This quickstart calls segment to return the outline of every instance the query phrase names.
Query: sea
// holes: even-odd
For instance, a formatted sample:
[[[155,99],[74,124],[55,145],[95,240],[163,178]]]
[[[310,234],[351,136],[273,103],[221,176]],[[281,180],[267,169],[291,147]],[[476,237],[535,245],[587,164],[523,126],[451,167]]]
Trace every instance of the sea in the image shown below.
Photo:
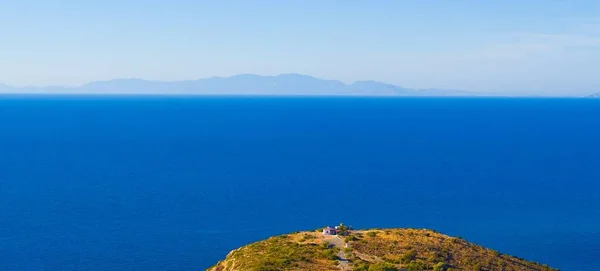
[[[232,249],[276,235],[343,223],[358,228],[429,228],[510,254],[569,271],[600,271],[600,100],[548,98],[431,98],[111,96],[0,95],[0,271],[45,270],[49,271],[78,270],[101,271],[203,270],[223,259]]]

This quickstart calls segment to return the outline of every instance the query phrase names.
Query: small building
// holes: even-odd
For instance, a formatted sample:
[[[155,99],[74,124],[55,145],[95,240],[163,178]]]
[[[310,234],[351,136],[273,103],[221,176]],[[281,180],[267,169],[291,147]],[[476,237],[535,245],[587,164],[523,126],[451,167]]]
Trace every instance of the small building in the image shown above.
[[[324,228],[322,233],[325,235],[335,235],[337,234],[337,230],[335,228],[329,227],[325,227],[327,228]]]

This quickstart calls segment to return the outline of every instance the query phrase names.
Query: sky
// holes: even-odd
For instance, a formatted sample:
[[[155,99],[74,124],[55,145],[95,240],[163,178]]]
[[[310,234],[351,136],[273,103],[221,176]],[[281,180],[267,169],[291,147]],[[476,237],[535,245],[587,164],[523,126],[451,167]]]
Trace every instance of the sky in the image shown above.
[[[222,0],[218,1],[188,0],[115,0],[93,1],[69,0],[0,0],[0,83],[16,86],[75,86],[92,81],[122,78],[136,78],[154,80],[182,80],[247,73],[270,75],[286,73],[300,73],[326,79],[334,79],[349,83],[358,80],[375,80],[410,88],[440,88],[487,92],[568,94],[600,92],[600,0],[452,0],[369,0]]]

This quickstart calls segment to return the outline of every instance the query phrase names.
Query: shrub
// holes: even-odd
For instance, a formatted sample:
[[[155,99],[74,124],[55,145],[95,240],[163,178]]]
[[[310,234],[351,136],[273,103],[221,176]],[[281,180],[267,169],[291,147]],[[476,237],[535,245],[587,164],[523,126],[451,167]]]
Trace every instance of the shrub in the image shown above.
[[[370,265],[371,264],[365,263],[359,263],[354,266],[354,271],[369,271]]]
[[[353,235],[350,235],[345,237],[345,242],[357,241],[358,239],[357,237]]]
[[[439,262],[433,266],[433,270],[436,271],[446,271],[447,269],[447,264],[444,262]]]
[[[316,239],[317,238],[313,235],[309,234],[304,234],[300,240],[302,242],[304,242],[310,240]]]
[[[331,249],[327,249],[323,251],[323,257],[333,260],[337,260],[338,258],[336,254],[338,253],[335,250]]]
[[[415,250],[411,250],[405,254],[401,259],[401,262],[405,264],[414,261],[416,258],[416,252]]]
[[[254,271],[279,271],[279,269],[275,267],[265,266],[259,266],[254,269]]]
[[[340,223],[339,228],[340,231],[345,232],[348,230],[348,227],[342,223]]]
[[[412,261],[406,266],[406,270],[411,271],[421,271],[426,269],[426,267],[424,263],[419,261]]]
[[[366,234],[371,237],[376,237],[377,235],[377,233],[373,231],[371,231]]]
[[[369,266],[368,271],[398,271],[398,267],[397,269],[394,265],[387,263],[377,263]]]

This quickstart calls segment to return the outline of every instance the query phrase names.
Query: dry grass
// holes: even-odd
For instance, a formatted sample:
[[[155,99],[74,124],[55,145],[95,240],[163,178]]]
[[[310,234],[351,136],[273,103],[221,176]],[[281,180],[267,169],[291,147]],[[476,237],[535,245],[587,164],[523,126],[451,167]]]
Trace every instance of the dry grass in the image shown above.
[[[546,271],[554,269],[508,255],[470,243],[462,239],[448,236],[430,230],[418,229],[385,229],[356,231],[352,233],[353,238],[347,238],[351,248],[347,250],[355,271],[368,270],[370,266],[384,263],[393,265],[399,270],[433,270],[438,265],[436,270],[503,271]],[[324,238],[319,232],[301,232],[288,235],[276,237],[249,245],[237,250],[232,251],[224,261],[209,269],[211,271],[227,271],[242,270],[263,271],[286,270],[336,270],[335,249],[326,249]]]
[[[324,270],[322,271],[337,270],[337,262],[335,259],[336,250],[331,248],[326,248],[321,239],[317,238],[317,234],[305,233],[299,233],[269,238],[266,240],[251,244],[231,252],[225,260],[207,270],[214,271],[223,271],[246,270],[253,271],[298,270]]]
[[[360,240],[350,241],[351,245],[359,255],[361,254],[373,256],[382,261],[395,264],[399,268],[407,267],[412,262],[417,262],[421,264],[428,270],[433,270],[434,264],[443,263],[452,270],[502,270],[506,271],[511,270],[517,271],[524,270],[554,270],[536,263],[527,261],[470,243],[462,239],[441,234],[434,231],[421,229],[392,229],[388,230],[370,230],[362,231]]]

